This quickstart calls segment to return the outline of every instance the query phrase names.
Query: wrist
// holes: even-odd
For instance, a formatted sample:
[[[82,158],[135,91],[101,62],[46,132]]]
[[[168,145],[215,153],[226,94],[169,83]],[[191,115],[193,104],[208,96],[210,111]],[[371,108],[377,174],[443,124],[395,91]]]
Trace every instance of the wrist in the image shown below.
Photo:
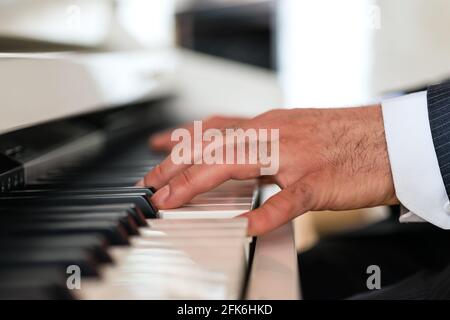
[[[330,183],[334,181],[334,186],[329,189],[330,193],[325,197],[326,201],[322,202],[321,209],[341,210],[346,209],[353,209],[383,205],[389,205],[397,203],[394,188],[385,135],[381,106],[380,104],[364,107],[329,110],[334,113],[333,118],[337,119],[331,127],[333,148],[327,153],[328,171],[325,175]]]

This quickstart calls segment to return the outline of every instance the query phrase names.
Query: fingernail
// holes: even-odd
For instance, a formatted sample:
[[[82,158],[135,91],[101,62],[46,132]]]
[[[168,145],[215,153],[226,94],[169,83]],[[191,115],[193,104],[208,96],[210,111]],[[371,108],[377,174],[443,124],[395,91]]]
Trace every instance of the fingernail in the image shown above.
[[[164,202],[168,199],[170,192],[170,186],[168,185],[166,185],[155,193],[151,198],[151,200],[158,208],[164,205]]]
[[[140,187],[144,187],[145,186],[144,183],[144,179],[142,179],[136,183],[135,186]]]

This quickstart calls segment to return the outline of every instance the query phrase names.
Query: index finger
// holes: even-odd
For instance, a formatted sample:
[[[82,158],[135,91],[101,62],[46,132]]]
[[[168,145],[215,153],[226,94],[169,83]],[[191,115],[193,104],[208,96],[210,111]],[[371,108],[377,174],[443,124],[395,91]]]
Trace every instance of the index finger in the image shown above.
[[[255,165],[203,164],[193,165],[187,169],[180,172],[173,178],[161,189],[156,192],[151,199],[153,204],[160,209],[169,209],[178,207],[190,201],[197,195],[203,193],[212,189],[224,182],[231,179],[249,179],[259,176],[259,167]]]
[[[181,171],[186,169],[192,165],[190,164],[175,164],[172,160],[170,155],[164,159],[161,163],[157,165],[150,171],[149,171],[139,183],[139,185],[148,187],[152,187],[158,189],[166,185],[168,181]]]

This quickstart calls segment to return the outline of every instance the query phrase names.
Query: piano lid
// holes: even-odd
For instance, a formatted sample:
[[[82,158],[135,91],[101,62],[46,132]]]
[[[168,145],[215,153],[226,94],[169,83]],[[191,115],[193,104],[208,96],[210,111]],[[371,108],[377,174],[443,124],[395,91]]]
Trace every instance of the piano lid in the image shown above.
[[[108,35],[110,26],[114,23],[114,1],[108,0],[42,0],[38,1],[30,0],[0,0],[0,38],[25,39],[43,41],[62,44],[95,47],[104,42]]]
[[[0,134],[46,121],[122,105],[148,99],[158,98],[170,92],[175,63],[175,55],[170,50],[152,51],[139,51],[104,53],[0,53],[0,102],[2,113],[0,120]]]
[[[123,16],[128,12],[134,13],[141,7],[131,7],[132,2],[125,0],[0,0],[0,104],[2,112],[0,119],[0,134],[42,122],[135,102],[143,99],[156,98],[168,92],[174,67],[174,59],[170,49],[158,49],[171,47],[169,42],[152,42],[152,46],[145,46],[137,40],[136,36],[125,22],[131,22],[150,38],[160,36],[151,25],[144,25],[133,16]],[[171,14],[162,5],[145,6],[146,15],[140,19],[148,20],[155,16],[167,17]],[[169,30],[164,29],[165,35],[170,38]]]

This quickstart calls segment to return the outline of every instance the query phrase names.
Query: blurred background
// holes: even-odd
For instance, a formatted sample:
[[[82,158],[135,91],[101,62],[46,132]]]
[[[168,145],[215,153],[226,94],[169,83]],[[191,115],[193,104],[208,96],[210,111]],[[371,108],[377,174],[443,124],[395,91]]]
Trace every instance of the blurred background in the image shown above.
[[[212,113],[252,116],[275,107],[334,107],[367,104],[412,89],[450,77],[450,44],[448,38],[450,27],[450,2],[446,0],[280,0],[276,1],[244,0],[0,0],[0,52],[7,54],[46,52],[73,52],[85,54],[103,52],[144,51],[159,57],[152,63],[160,74],[170,73],[170,84],[175,98],[169,107],[180,120],[202,118]],[[296,220],[298,249],[304,250],[322,236],[373,222],[389,214],[385,207],[339,214],[338,219],[335,213],[308,214]],[[53,110],[56,118],[74,113],[73,108]],[[22,124],[41,120],[42,109],[35,108],[36,114]],[[11,77],[2,76],[0,84],[6,86]],[[18,117],[23,117],[23,110],[16,110]],[[3,112],[14,112],[3,105]],[[114,89],[106,86],[106,91]]]

